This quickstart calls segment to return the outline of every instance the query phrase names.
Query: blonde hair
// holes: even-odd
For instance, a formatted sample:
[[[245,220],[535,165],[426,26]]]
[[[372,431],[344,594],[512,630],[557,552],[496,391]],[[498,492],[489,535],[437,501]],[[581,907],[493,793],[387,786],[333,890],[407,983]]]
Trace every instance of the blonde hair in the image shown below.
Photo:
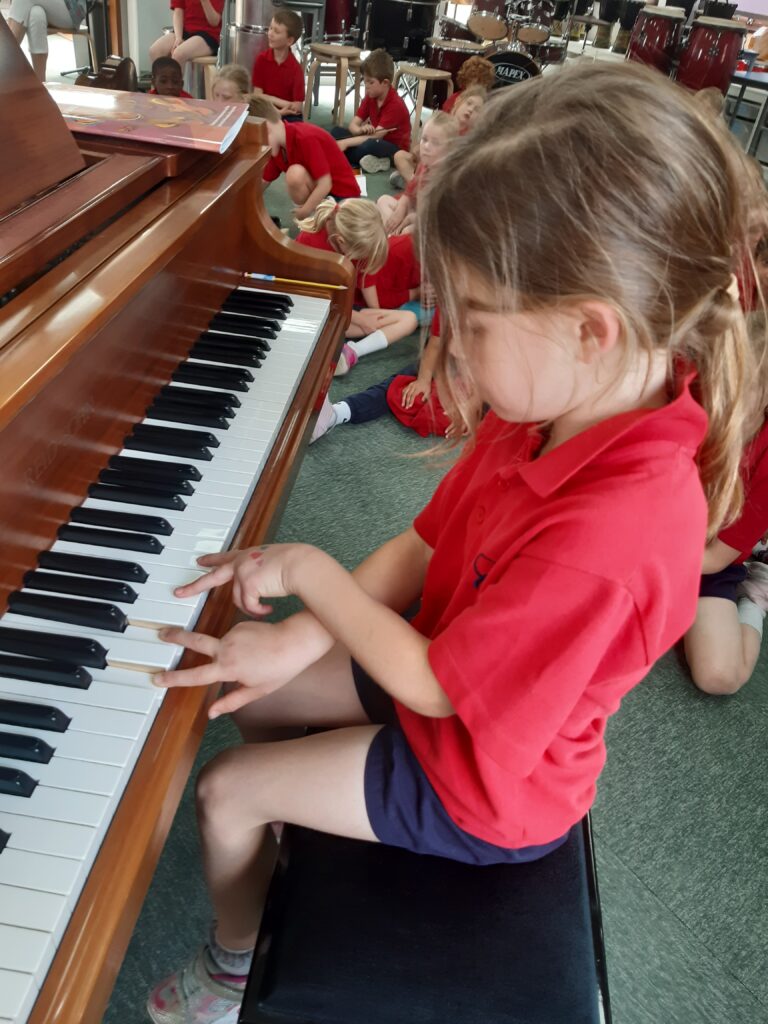
[[[438,111],[432,113],[427,123],[431,126],[443,132],[447,140],[457,139],[459,130],[457,122],[450,112]]]
[[[481,278],[511,311],[551,311],[594,299],[612,305],[621,322],[626,366],[658,349],[667,352],[671,379],[681,359],[699,370],[695,390],[709,417],[709,430],[697,458],[709,506],[710,536],[739,513],[742,497],[739,467],[751,414],[744,396],[754,365],[741,306],[730,290],[733,271],[745,255],[750,200],[742,194],[745,169],[743,156],[724,130],[701,111],[681,87],[639,64],[581,66],[520,84],[488,102],[469,137],[461,138],[441,163],[418,209],[423,273],[435,287],[447,344],[442,344],[438,379],[472,433],[478,420],[457,383],[450,348],[467,348],[456,283]],[[467,195],[483,196],[483,204],[467,203]]]
[[[386,80],[392,82],[394,78],[395,68],[393,59],[384,48],[379,48],[371,52],[361,65],[361,70],[364,77],[374,78],[382,82]]]
[[[492,62],[483,56],[472,56],[465,61],[458,70],[456,78],[457,84],[460,90],[464,90],[471,86],[478,85],[482,86],[486,92],[493,86],[495,79],[495,68]]]
[[[487,90],[482,85],[474,85],[463,90],[459,93],[450,113],[453,114],[467,101],[471,99],[481,99],[484,105],[489,98]]]
[[[251,80],[247,69],[241,65],[232,63],[223,66],[218,70],[213,79],[212,88],[220,81],[229,81],[237,88],[241,95],[247,99],[251,92]]]
[[[274,105],[262,95],[258,95],[251,98],[249,102],[249,115],[253,117],[259,117],[271,123],[280,123],[282,120],[280,113]]]
[[[338,204],[329,197],[321,202],[310,217],[297,221],[297,226],[301,231],[314,232],[327,228],[329,239],[338,238],[340,251],[351,260],[359,264],[360,271],[367,274],[377,273],[384,265],[388,254],[387,238],[380,211],[374,202],[361,198],[349,198]]]
[[[278,24],[282,25],[286,28],[288,37],[295,41],[301,37],[304,31],[304,25],[302,17],[297,11],[282,7],[275,7],[272,12],[271,20]]]

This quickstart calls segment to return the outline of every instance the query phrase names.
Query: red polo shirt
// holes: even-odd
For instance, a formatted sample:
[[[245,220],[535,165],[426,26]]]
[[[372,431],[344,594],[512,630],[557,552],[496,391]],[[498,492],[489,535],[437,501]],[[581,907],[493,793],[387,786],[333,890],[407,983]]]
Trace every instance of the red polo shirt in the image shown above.
[[[683,382],[678,397],[661,409],[629,412],[599,423],[535,460],[542,439],[530,426],[509,424],[488,413],[473,448],[459,460],[413,525],[433,551],[414,628],[430,639],[428,661],[457,713],[447,718],[427,718],[397,704],[400,722],[409,743],[450,816],[463,829],[490,842],[514,848],[551,841],[577,822],[591,806],[605,757],[604,728],[623,695],[645,676],[655,662],[694,622],[708,513],[694,458],[706,430],[706,415]]]
[[[202,7],[200,0],[171,0],[170,6],[172,10],[178,8],[184,10],[184,31],[188,33],[204,32],[216,40],[220,40],[221,20],[216,26],[209,24]],[[211,5],[220,16],[224,7],[225,0],[211,0]]]
[[[305,97],[305,83],[304,76],[301,66],[290,50],[285,60],[279,64],[275,58],[274,52],[271,48],[257,56],[252,73],[252,82],[254,86],[262,89],[265,94],[283,99],[290,102],[303,101]]]
[[[315,125],[301,122],[285,122],[286,145],[277,157],[272,156],[264,169],[263,177],[266,182],[274,181],[291,165],[300,164],[307,170],[312,179],[316,181],[325,174],[331,174],[330,194],[341,198],[358,197],[360,192],[356,178],[349,163],[331,135]]]
[[[409,151],[411,147],[410,137],[411,133],[410,116],[403,100],[394,89],[390,87],[380,107],[377,100],[365,97],[355,115],[364,123],[367,119],[374,127],[389,128],[395,129],[383,137],[385,141],[394,143],[399,149]]]
[[[742,464],[742,478],[744,485],[745,497],[742,511],[737,521],[719,533],[718,539],[741,552],[740,556],[734,561],[738,564],[750,557],[754,546],[768,530],[768,420],[748,446]]]
[[[446,99],[442,105],[441,110],[448,113],[451,113],[458,99],[461,94],[462,90],[457,90],[452,93],[452,95]]]
[[[421,272],[413,248],[413,240],[411,235],[398,235],[388,238],[388,256],[384,267],[376,273],[365,277],[363,281],[363,287],[376,286],[380,309],[395,309],[409,301],[409,291],[420,286]]]

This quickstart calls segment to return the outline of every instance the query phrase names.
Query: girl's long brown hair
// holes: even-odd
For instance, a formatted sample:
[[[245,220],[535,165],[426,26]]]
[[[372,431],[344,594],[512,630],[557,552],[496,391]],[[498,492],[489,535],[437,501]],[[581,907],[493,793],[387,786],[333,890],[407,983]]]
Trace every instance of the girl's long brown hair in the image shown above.
[[[697,458],[709,506],[710,536],[739,513],[742,497],[739,469],[743,448],[755,420],[749,394],[754,364],[743,313],[732,286],[732,274],[749,258],[748,228],[756,194],[741,153],[722,126],[706,115],[682,88],[651,69],[629,63],[572,69],[509,87],[488,103],[471,133],[451,148],[419,206],[419,234],[424,274],[435,287],[445,335],[438,374],[441,386],[472,432],[477,416],[461,388],[451,388],[452,364],[448,346],[464,346],[471,366],[471,352],[462,334],[462,312],[457,303],[457,280],[479,278],[513,310],[547,310],[593,298],[612,304],[624,326],[626,366],[655,349],[667,351],[671,378],[680,359],[698,368],[697,394],[709,417],[709,430]]]

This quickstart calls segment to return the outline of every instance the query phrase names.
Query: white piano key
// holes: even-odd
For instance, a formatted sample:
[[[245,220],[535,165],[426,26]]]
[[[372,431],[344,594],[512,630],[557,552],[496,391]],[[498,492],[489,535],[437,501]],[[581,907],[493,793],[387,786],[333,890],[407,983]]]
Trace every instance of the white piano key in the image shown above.
[[[65,750],[63,739],[73,733],[94,733],[99,736],[120,738],[135,741],[141,733],[145,717],[139,714],[74,704],[62,699],[55,702],[55,707],[70,719],[70,725],[64,733],[34,727],[32,731],[43,738],[58,750],[61,756],[70,756]],[[42,700],[33,694],[24,698],[24,702],[39,705],[50,705],[50,701]],[[0,688],[0,699],[19,700],[17,695],[5,692]],[[11,728],[3,724],[2,729]],[[109,760],[103,763],[114,763]]]
[[[34,696],[46,703],[58,706],[58,701],[64,698],[69,703],[134,712],[144,714],[151,710],[154,703],[164,691],[154,686],[130,685],[93,681],[87,689],[81,689],[15,679],[0,676],[0,690],[20,700],[26,700],[28,696]],[[142,673],[125,672],[129,675],[141,676]],[[152,679],[149,675],[144,674],[145,678]]]
[[[57,894],[34,891],[6,885],[0,885],[0,923],[12,926],[26,927],[42,931],[53,932],[59,923],[61,916],[67,908],[67,898]]]
[[[52,953],[50,933],[34,930],[29,928],[0,925],[0,969],[15,971],[34,975],[39,971],[45,957]]]
[[[13,1024],[26,1019],[26,1015],[39,989],[34,977],[30,974],[7,970],[0,968],[0,1021],[8,1021]]]
[[[28,852],[23,852],[6,848],[0,854],[0,884],[66,896],[71,893],[80,876],[82,868],[79,860]]]
[[[90,764],[61,757],[55,754],[47,764],[0,757],[0,764],[4,767],[12,768],[24,772],[41,785],[54,789],[58,789],[95,794],[101,796],[110,796],[118,790],[123,774],[121,769],[113,766]],[[0,865],[2,862],[2,854],[0,854]],[[55,747],[55,740],[51,745]]]
[[[90,827],[55,821],[49,821],[0,812],[0,827],[11,835],[5,850],[15,850],[59,856],[80,861],[84,859],[93,845],[96,833],[94,829]]]
[[[104,819],[110,800],[103,796],[38,786],[29,797],[10,796],[0,794],[0,812],[22,816],[88,826],[94,828],[99,826]],[[6,921],[5,923],[23,924],[23,921]],[[3,899],[0,895],[0,907]]]

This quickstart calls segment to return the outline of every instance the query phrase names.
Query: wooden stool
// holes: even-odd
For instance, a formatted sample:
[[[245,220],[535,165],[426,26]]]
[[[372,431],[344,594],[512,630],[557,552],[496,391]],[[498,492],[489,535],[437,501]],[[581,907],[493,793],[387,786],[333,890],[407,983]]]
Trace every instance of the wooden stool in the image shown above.
[[[357,47],[333,44],[312,43],[310,47],[311,61],[309,66],[303,115],[305,120],[310,120],[315,81],[323,66],[329,65],[334,67],[336,84],[333,111],[333,124],[344,124],[348,74],[350,69],[350,61],[360,61],[361,50]],[[358,68],[355,88],[359,94],[359,78],[360,72]]]
[[[413,79],[413,84],[406,83],[406,90],[415,100],[411,138],[411,143],[413,147],[419,139],[421,115],[426,89],[428,82],[444,81],[447,85],[447,98],[453,94],[453,80],[450,72],[408,63],[398,63],[393,86],[396,90],[401,77]]]
[[[210,55],[194,58],[189,62],[190,70],[189,92],[196,98],[212,100],[212,87],[217,65],[217,57]]]
[[[98,64],[93,37],[85,24],[84,27],[76,29],[68,29],[49,26],[47,31],[47,35],[58,35],[70,40],[74,44],[75,37],[82,37],[86,39],[88,45],[91,70],[95,72],[98,71]]]

